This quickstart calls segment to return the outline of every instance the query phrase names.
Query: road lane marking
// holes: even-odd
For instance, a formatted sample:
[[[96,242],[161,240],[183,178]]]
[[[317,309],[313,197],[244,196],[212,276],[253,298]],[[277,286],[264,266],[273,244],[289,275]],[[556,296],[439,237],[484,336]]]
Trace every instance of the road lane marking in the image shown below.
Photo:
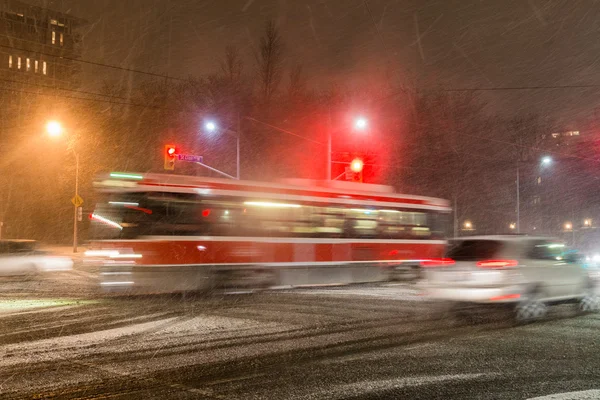
[[[413,387],[459,381],[477,380],[484,378],[488,378],[498,374],[493,373],[468,373],[466,374],[440,375],[424,376],[417,376],[394,379],[380,380],[367,380],[346,384],[335,385],[332,389],[326,390],[320,390],[305,397],[308,399],[314,399],[316,394],[318,394],[318,398],[337,399],[347,398],[350,393],[353,396],[369,394],[373,395],[379,392],[409,387]]]
[[[600,398],[600,390],[593,389],[591,390],[559,393],[542,396],[527,399],[529,400],[585,400],[596,399]]]

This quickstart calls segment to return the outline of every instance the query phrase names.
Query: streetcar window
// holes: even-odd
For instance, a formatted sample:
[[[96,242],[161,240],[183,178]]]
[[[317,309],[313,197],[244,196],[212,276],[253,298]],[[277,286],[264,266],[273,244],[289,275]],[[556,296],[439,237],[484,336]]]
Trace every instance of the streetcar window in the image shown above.
[[[351,237],[364,238],[377,237],[378,229],[377,211],[369,209],[348,209],[346,213],[346,225],[344,231],[345,237]]]
[[[305,204],[233,197],[212,198],[194,194],[160,193],[145,193],[112,194],[97,205],[95,213],[99,216],[98,221],[92,221],[92,237],[96,239],[129,238],[152,235],[274,237],[315,237],[381,239],[443,239],[448,233],[448,214],[431,211],[367,207],[349,207],[338,205]],[[110,220],[110,224],[100,222]]]

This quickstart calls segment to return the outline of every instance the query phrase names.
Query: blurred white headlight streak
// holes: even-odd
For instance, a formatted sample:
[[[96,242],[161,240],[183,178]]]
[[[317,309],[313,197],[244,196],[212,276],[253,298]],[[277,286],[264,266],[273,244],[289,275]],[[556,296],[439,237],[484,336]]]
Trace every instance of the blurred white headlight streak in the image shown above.
[[[302,206],[298,204],[283,203],[279,203],[262,201],[247,201],[243,203],[245,205],[261,207],[282,208],[301,208]]]
[[[132,281],[116,281],[112,282],[101,282],[100,284],[103,286],[130,286],[134,285],[134,282]]]
[[[91,217],[92,220],[95,220],[105,224],[112,227],[122,230],[123,228],[121,225],[115,222],[96,214],[92,214]]]
[[[126,202],[110,201],[109,204],[113,205],[130,206],[139,206],[139,203],[135,202]]]
[[[142,254],[111,254],[109,257],[112,259],[138,259],[142,258]]]
[[[130,275],[133,273],[129,272],[101,272],[101,275],[107,276],[124,275]]]
[[[119,251],[115,250],[89,250],[84,253],[85,256],[92,257],[108,257],[112,256],[119,255]]]

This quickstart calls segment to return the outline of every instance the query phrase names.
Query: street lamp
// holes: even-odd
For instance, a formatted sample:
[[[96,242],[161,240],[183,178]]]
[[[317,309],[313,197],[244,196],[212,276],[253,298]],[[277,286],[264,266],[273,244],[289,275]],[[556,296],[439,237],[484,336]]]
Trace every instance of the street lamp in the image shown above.
[[[213,132],[217,129],[217,125],[216,123],[212,121],[209,121],[205,123],[205,127],[207,131],[212,132]]]
[[[565,231],[571,231],[573,228],[573,226],[571,222],[565,222],[564,227]]]
[[[361,130],[361,131],[366,129],[368,125],[368,122],[366,118],[362,117],[358,117],[355,121],[354,126],[356,130]]]
[[[465,221],[463,225],[465,230],[471,230],[473,226],[471,222],[469,221]]]
[[[331,129],[328,129],[328,137],[327,146],[328,144],[327,153],[327,181],[332,179],[332,136],[333,133]],[[368,126],[368,121],[365,117],[361,116],[354,119],[354,130],[359,131],[364,131]]]
[[[63,128],[61,123],[57,121],[51,120],[53,121],[48,121],[46,125],[46,131],[50,137],[57,137],[61,136],[63,132]]]
[[[520,233],[520,163],[517,159],[516,188],[516,229],[517,233]],[[544,156],[540,161],[540,166],[549,166],[552,162],[552,158],[549,156]]]
[[[592,226],[592,222],[591,219],[584,219],[584,226],[586,227],[590,227]]]
[[[509,228],[512,230],[516,229],[516,223],[512,222],[511,224],[510,222]]]
[[[79,168],[79,156],[75,149],[75,138],[73,138],[72,146],[71,149],[75,157],[76,170],[75,171],[75,195],[73,200],[74,206],[73,234],[73,253],[77,253],[78,239],[77,223],[78,215],[78,202],[79,196],[78,192]],[[51,137],[56,138],[62,135],[64,131],[62,124],[57,121],[53,120],[47,122],[46,126],[46,130],[47,134]]]
[[[240,125],[240,118],[238,114],[238,118],[237,122],[238,128],[237,132],[232,130],[228,128],[222,129],[222,131],[231,135],[236,138],[236,179],[239,180],[240,178],[240,138],[241,134]],[[213,121],[205,121],[204,126],[205,130],[209,132],[216,132],[219,128],[218,124]]]

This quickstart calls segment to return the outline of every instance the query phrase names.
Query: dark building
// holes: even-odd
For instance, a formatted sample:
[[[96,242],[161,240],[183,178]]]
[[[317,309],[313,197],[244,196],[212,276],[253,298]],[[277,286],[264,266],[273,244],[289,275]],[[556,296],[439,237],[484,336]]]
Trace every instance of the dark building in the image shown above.
[[[80,28],[85,24],[85,20],[64,13],[32,5],[16,0],[0,0],[0,70],[5,83],[12,81],[35,83],[61,88],[70,88],[78,86],[81,67],[77,61],[81,56],[82,52]]]

